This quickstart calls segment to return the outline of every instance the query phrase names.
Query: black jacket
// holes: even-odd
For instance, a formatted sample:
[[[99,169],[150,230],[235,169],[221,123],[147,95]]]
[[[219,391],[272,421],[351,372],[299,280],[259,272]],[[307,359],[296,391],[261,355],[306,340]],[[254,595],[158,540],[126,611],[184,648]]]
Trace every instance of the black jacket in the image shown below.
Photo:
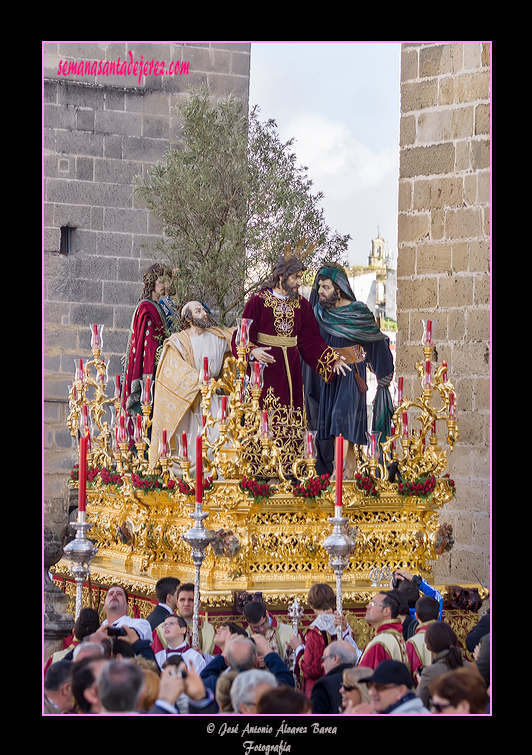
[[[338,714],[341,710],[342,701],[340,691],[344,669],[352,667],[353,664],[345,663],[337,666],[332,669],[326,674],[316,681],[312,689],[311,695],[311,699],[313,706],[313,712],[319,714]]]

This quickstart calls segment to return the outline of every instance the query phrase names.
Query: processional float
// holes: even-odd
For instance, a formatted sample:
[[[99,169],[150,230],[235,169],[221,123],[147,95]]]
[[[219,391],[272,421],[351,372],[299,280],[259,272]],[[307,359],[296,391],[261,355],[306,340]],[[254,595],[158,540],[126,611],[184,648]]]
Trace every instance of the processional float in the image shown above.
[[[382,439],[379,432],[368,431],[368,445],[356,447],[358,471],[352,480],[342,480],[342,463],[336,465],[337,479],[316,475],[315,434],[307,430],[303,416],[296,419],[275,403],[261,406],[264,366],[248,360],[250,320],[237,320],[237,356],[226,359],[220,376],[211,376],[207,359],[199,372],[203,426],[198,438],[176,437],[151,438],[153,383],[148,377],[142,385],[142,413],[135,417],[132,432],[120,408],[121,378],[108,379],[108,363],[102,357],[102,325],[91,325],[92,359],[76,361],[75,378],[69,390],[68,428],[79,444],[79,463],[71,475],[72,486],[78,488],[79,506],[75,540],[64,551],[79,590],[93,568],[104,585],[120,575],[131,589],[141,589],[167,573],[195,579],[195,639],[197,635],[200,585],[203,606],[220,607],[233,603],[234,592],[260,589],[267,600],[284,604],[295,599],[294,620],[299,614],[299,604],[314,582],[336,579],[337,609],[341,615],[344,597],[359,598],[397,568],[406,568],[429,576],[434,562],[452,546],[452,528],[438,521],[439,510],[454,496],[454,483],[445,472],[448,453],[439,446],[438,427],[444,426],[447,445],[452,450],[458,437],[455,394],[445,362],[435,365],[432,321],[423,321],[423,360],[415,364],[422,391],[418,399],[403,396],[403,379],[398,377],[398,392],[390,436]],[[196,443],[196,477],[192,477],[188,446]],[[210,409],[213,395],[221,395],[221,410],[215,417]],[[150,467],[148,449],[157,442],[157,463]],[[342,439],[337,439],[336,458],[343,459]],[[114,385],[114,397],[107,396],[107,386]]]

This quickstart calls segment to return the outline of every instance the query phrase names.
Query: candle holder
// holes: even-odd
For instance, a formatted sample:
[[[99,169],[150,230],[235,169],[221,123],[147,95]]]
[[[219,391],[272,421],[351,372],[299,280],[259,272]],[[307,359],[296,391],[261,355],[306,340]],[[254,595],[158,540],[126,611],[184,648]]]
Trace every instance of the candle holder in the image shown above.
[[[389,584],[392,578],[392,574],[390,569],[388,567],[382,568],[375,567],[370,571],[368,576],[371,580],[371,587],[377,587],[384,583]]]
[[[200,577],[201,567],[205,558],[207,548],[215,538],[215,531],[206,529],[203,522],[210,514],[204,513],[201,507],[197,505],[195,511],[189,514],[194,521],[194,526],[183,535],[183,539],[191,549],[192,560],[195,568],[194,611],[193,616],[193,626],[192,647],[196,648],[199,647],[199,616],[200,594]]]
[[[304,613],[303,609],[297,597],[296,597],[289,607],[287,612],[292,624],[293,637],[297,637],[299,633],[299,623],[303,617]],[[287,644],[287,653],[286,662],[291,671],[294,672],[296,660],[296,655],[294,650]]]
[[[329,555],[329,564],[336,577],[336,602],[338,615],[342,616],[342,606],[343,602],[342,591],[342,576],[349,563],[349,557],[355,548],[356,544],[356,540],[347,531],[348,518],[341,516],[335,516],[327,519],[333,528],[332,532],[321,545]],[[342,640],[342,632],[340,624],[338,627],[338,639]]]
[[[65,547],[63,552],[65,557],[70,560],[70,572],[74,578],[76,585],[75,614],[76,621],[82,608],[82,590],[84,581],[88,578],[90,571],[89,564],[91,560],[98,552],[96,546],[87,538],[87,531],[92,527],[92,523],[86,522],[86,513],[79,511],[77,521],[72,525],[76,532],[75,538],[69,543]]]

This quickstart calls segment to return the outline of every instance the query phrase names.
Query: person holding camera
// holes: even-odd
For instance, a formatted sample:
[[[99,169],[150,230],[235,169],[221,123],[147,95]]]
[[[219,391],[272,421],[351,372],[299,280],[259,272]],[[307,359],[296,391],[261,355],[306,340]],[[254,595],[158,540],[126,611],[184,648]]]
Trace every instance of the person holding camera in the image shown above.
[[[433,598],[439,603],[439,615],[438,619],[442,620],[443,598],[440,592],[419,575],[414,575],[406,569],[397,569],[393,574],[391,583],[392,589],[396,589],[407,599],[409,610],[409,614],[403,622],[403,634],[406,640],[414,635],[419,624],[416,614],[415,608],[418,598],[422,595],[428,596]]]
[[[101,626],[109,628],[107,632],[109,636],[115,635],[120,636],[120,634],[109,630],[119,629],[125,626],[129,627],[135,631],[140,640],[148,641],[151,645],[152,637],[152,630],[149,622],[145,619],[135,619],[127,615],[128,603],[128,596],[124,588],[120,585],[114,584],[109,587],[104,604],[104,610],[106,617]]]

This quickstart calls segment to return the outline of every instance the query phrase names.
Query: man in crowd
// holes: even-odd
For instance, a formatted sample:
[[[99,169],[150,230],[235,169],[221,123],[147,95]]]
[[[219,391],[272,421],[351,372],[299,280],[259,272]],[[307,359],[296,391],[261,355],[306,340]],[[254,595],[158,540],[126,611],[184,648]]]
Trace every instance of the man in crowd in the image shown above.
[[[155,591],[158,602],[158,604],[146,618],[153,631],[159,626],[169,614],[173,614],[177,607],[177,590],[180,584],[180,580],[174,577],[169,576],[159,579],[155,586]]]
[[[322,660],[324,675],[316,681],[312,689],[311,698],[314,714],[334,714],[340,712],[342,705],[342,698],[339,690],[343,683],[342,677],[344,669],[355,666],[357,661],[358,655],[353,646],[345,640],[338,640],[330,643],[324,650]]]
[[[88,657],[72,663],[71,676],[72,692],[76,702],[76,706],[80,714],[97,714],[102,710],[98,695],[98,680],[102,670],[108,664],[109,658],[99,657]]]
[[[381,662],[371,676],[359,680],[368,686],[369,691],[370,703],[362,703],[350,709],[350,713],[357,715],[378,714],[403,715],[430,715],[430,711],[425,708],[421,699],[415,695],[412,689],[413,685],[408,666],[398,661],[389,660]]]
[[[120,585],[115,584],[110,586],[107,592],[104,604],[104,610],[106,618],[102,623],[102,628],[107,627],[119,628],[123,627],[126,634],[128,627],[136,632],[138,639],[152,643],[152,630],[149,622],[145,619],[135,619],[127,615],[128,605],[128,596],[124,588]]]
[[[408,667],[408,657],[405,642],[402,631],[402,624],[398,618],[400,607],[400,601],[395,596],[392,591],[378,593],[367,603],[365,618],[366,622],[375,630],[375,634],[366,646],[359,661],[358,665],[376,669],[383,660],[395,660],[403,663]]]
[[[292,628],[286,624],[280,622],[266,610],[265,604],[259,601],[250,601],[243,607],[243,615],[249,625],[248,632],[250,635],[257,634],[264,636],[271,650],[276,653],[284,660],[286,659],[287,650],[287,646],[293,634]],[[259,664],[263,663],[263,658],[260,658]]]
[[[252,715],[256,713],[257,703],[262,693],[271,689],[277,688],[278,684],[276,677],[270,672],[266,670],[256,669],[251,669],[239,673],[235,678],[231,687],[230,696],[233,709],[236,714],[245,714]]]
[[[201,673],[201,677],[207,689],[215,691],[218,679],[229,670],[236,671],[238,675],[242,672],[257,668],[259,656],[263,656],[265,669],[270,672],[279,683],[294,687],[295,685],[293,676],[284,662],[277,653],[272,652],[265,638],[259,634],[248,637],[236,634],[231,636],[226,640],[223,654],[215,656]]]
[[[43,710],[44,714],[62,714],[72,712],[74,707],[74,698],[72,693],[70,677],[70,670],[72,665],[70,661],[61,660],[49,666],[44,681],[44,706]]]
[[[429,596],[421,596],[416,603],[416,612],[417,626],[414,634],[406,640],[406,645],[411,675],[416,687],[418,683],[418,673],[420,673],[423,667],[428,666],[432,663],[433,654],[427,647],[425,640],[425,635],[427,627],[432,623],[439,620],[439,605],[436,599]]]

